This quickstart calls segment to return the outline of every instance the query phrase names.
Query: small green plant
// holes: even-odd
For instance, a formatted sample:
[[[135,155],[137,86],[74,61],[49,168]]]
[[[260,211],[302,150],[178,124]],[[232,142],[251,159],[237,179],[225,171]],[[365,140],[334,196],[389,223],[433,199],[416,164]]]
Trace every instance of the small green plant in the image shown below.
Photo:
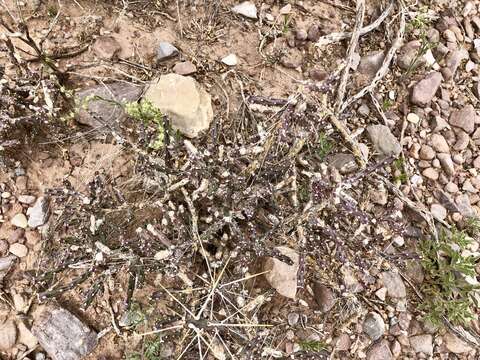
[[[394,104],[393,100],[389,99],[390,98],[385,98],[382,103],[382,109],[385,111],[389,110],[393,105]]]
[[[143,100],[139,102],[132,102],[124,104],[125,111],[130,117],[138,121],[140,121],[146,126],[153,124],[157,127],[157,137],[149,146],[155,150],[159,150],[163,146],[164,142],[164,136],[163,115],[159,109],[148,100]]]
[[[431,239],[425,240],[420,244],[420,251],[422,259],[422,265],[425,272],[425,282],[423,287],[424,301],[419,308],[426,312],[426,319],[436,326],[442,326],[444,317],[455,325],[463,325],[475,319],[474,304],[474,298],[480,287],[467,279],[475,279],[476,274],[475,267],[479,259],[465,251],[472,240],[465,231],[461,231],[453,228],[448,231],[442,230],[437,241]]]
[[[290,29],[291,17],[287,14],[283,16],[282,34],[286,34],[289,30]]]
[[[142,345],[142,348],[140,352],[135,352],[127,355],[125,360],[157,360],[161,359],[161,345],[162,345],[160,337],[156,337],[152,339],[144,341]]]
[[[57,16],[58,12],[58,10],[56,6],[54,6],[52,5],[48,7],[47,11],[47,15],[52,18],[56,16]]]
[[[394,180],[395,182],[406,183],[408,179],[404,167],[404,162],[403,158],[399,158],[394,161],[393,160],[393,165],[394,169],[398,171],[400,173],[399,175],[394,177]]]
[[[476,217],[471,217],[467,219],[465,225],[465,230],[470,236],[475,237],[479,235],[480,233],[480,219]]]
[[[333,143],[326,134],[322,132],[323,133],[320,133],[316,143],[316,153],[322,162],[328,154],[332,151],[334,146]]]
[[[326,345],[325,343],[321,341],[311,340],[304,340],[306,341],[301,341],[299,344],[302,350],[309,352],[319,352],[325,350],[326,350]]]

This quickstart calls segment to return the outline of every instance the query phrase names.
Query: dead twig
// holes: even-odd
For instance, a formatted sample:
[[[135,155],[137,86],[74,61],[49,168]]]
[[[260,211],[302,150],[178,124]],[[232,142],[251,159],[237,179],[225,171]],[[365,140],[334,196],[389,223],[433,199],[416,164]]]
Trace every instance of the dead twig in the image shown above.
[[[377,85],[384,77],[388,72],[392,61],[397,51],[400,47],[402,43],[405,34],[406,22],[406,15],[405,8],[403,2],[400,2],[400,23],[398,32],[396,38],[391,47],[386,55],[381,68],[377,72],[374,78],[371,83],[349,99],[341,106],[339,114],[344,112],[348,107],[358,100],[364,97],[368,93],[375,89]]]
[[[355,24],[349,46],[347,53],[347,61],[341,79],[338,89],[337,95],[337,99],[335,109],[335,113],[337,114],[340,112],[345,94],[350,71],[352,67],[354,60],[355,51],[358,45],[359,40],[360,36],[360,32],[363,24],[365,12],[365,0],[357,0],[356,19]]]
[[[338,33],[333,33],[320,37],[316,44],[317,47],[322,47],[326,45],[338,42],[347,39],[351,38],[354,34],[351,32],[342,32]],[[390,14],[393,9],[395,2],[391,1],[383,13],[371,24],[361,29],[360,36],[362,36],[370,32],[379,27],[382,23]]]

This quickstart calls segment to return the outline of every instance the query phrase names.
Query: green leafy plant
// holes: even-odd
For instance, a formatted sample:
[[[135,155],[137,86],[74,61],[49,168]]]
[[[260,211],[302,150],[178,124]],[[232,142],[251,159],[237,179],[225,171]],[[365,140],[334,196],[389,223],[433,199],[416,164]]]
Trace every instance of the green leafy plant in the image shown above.
[[[390,98],[385,98],[383,101],[382,105],[382,109],[385,111],[389,110],[393,105],[394,104],[393,100],[389,99]]]
[[[304,340],[306,341],[301,341],[299,344],[302,350],[309,352],[318,352],[322,351],[326,349],[326,345],[325,343],[321,341],[311,340]]]
[[[333,150],[334,145],[333,143],[326,134],[322,132],[323,133],[320,133],[316,143],[316,153],[322,162],[328,154]]]
[[[394,177],[394,181],[402,183],[402,184],[407,182],[407,175],[404,168],[404,162],[403,158],[399,158],[393,161],[393,165],[394,169],[398,171],[401,174],[399,175]]]
[[[141,351],[132,353],[126,356],[126,360],[157,360],[161,359],[161,345],[162,345],[160,337],[156,337],[154,338],[143,342]]]
[[[423,287],[424,301],[419,308],[426,312],[426,319],[436,326],[442,326],[444,318],[456,325],[466,324],[475,318],[474,301],[480,287],[467,279],[475,279],[476,273],[475,268],[479,259],[469,253],[466,249],[472,240],[465,231],[460,231],[455,228],[441,231],[438,242],[432,239],[424,240],[420,245],[420,251],[422,258],[422,265],[425,272],[425,282]]]
[[[150,147],[156,150],[160,149],[164,143],[164,135],[165,137],[163,122],[163,115],[159,109],[148,100],[142,100],[139,102],[132,102],[124,104],[125,111],[130,117],[136,120],[140,121],[146,126],[153,124],[157,127],[157,136],[155,140],[150,144]]]

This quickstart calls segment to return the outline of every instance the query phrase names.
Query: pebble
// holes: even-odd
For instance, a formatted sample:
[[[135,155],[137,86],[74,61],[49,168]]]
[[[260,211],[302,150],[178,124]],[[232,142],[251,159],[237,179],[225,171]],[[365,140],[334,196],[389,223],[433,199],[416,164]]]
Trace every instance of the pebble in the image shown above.
[[[382,341],[376,343],[372,345],[371,346],[368,350],[366,354],[366,360],[393,360],[393,355],[391,351],[390,350],[388,342],[386,340],[382,340]]]
[[[314,42],[318,41],[321,35],[319,26],[316,24],[314,24],[310,26],[307,32],[308,34],[308,40]]]
[[[48,199],[45,197],[39,197],[36,201],[34,205],[27,210],[28,220],[28,226],[33,229],[43,225],[47,222],[49,215],[49,208]]]
[[[369,53],[361,58],[360,63],[358,67],[358,72],[370,78],[373,78],[382,65],[385,57],[384,51],[375,51]]]
[[[362,116],[367,118],[370,113],[370,109],[367,104],[363,104],[358,108],[358,113]]]
[[[439,176],[439,174],[437,170],[431,167],[430,168],[426,168],[426,169],[422,171],[422,175],[427,178],[431,180],[438,180]]]
[[[430,143],[434,150],[440,153],[448,153],[450,152],[450,148],[444,136],[439,134],[432,134],[431,138],[430,139]]]
[[[169,59],[177,55],[178,55],[179,51],[175,46],[168,42],[161,41],[158,46],[156,55],[159,62]]]
[[[476,116],[475,109],[472,105],[468,105],[463,108],[452,111],[449,120],[450,125],[457,127],[462,129],[469,134],[474,132],[475,127],[475,120]]]
[[[334,306],[336,302],[335,296],[332,290],[328,287],[319,282],[315,282],[313,286],[313,291],[315,300],[319,307],[321,311],[325,313],[331,310]]]
[[[426,355],[433,355],[433,339],[432,335],[426,334],[424,335],[420,335],[412,336],[409,338],[410,344],[413,350],[417,353],[422,353]]]
[[[430,160],[434,159],[435,155],[435,152],[433,148],[427,145],[423,145],[420,149],[419,154],[419,158],[423,160]]]
[[[446,192],[447,190],[450,193],[457,193],[459,189],[457,185],[455,183],[451,182],[450,182],[445,185]]]
[[[470,141],[470,138],[467,133],[461,130],[457,130],[459,131],[456,131],[456,141],[453,147],[453,149],[457,151],[461,151],[465,150],[468,146]]]
[[[379,289],[375,292],[375,294],[381,301],[385,301],[387,292],[387,289],[384,287],[383,287]]]
[[[291,326],[295,326],[298,322],[299,318],[300,317],[298,313],[292,312],[293,313],[289,313],[287,317],[288,324]]]
[[[447,211],[442,205],[438,204],[432,204],[430,210],[434,218],[435,218],[441,221],[441,220],[445,220],[445,219],[447,216]]]
[[[397,156],[401,153],[402,147],[396,137],[393,135],[388,127],[383,125],[371,125],[367,127],[367,132],[371,141],[373,144],[378,154],[382,156]]]
[[[284,246],[275,248],[283,255],[286,256],[292,260],[293,264],[290,265],[272,257],[267,258],[264,265],[264,271],[269,271],[264,275],[269,284],[281,295],[293,299],[296,297],[297,289],[297,274],[299,267],[299,255],[294,250]]]
[[[475,158],[473,162],[474,169],[475,168],[480,170],[480,156],[479,156]]]
[[[225,64],[226,65],[230,66],[234,66],[238,64],[238,59],[236,55],[234,54],[230,54],[222,58],[221,62]]]
[[[447,349],[451,352],[457,354],[461,354],[466,353],[471,351],[472,349],[468,344],[451,333],[447,332],[443,337],[444,342]]]
[[[455,171],[454,164],[450,155],[446,154],[442,153],[444,154],[438,154],[437,156],[442,168],[447,175],[452,177],[455,173]]]
[[[189,75],[194,73],[198,70],[197,69],[195,65],[189,61],[184,61],[186,62],[180,62],[176,64],[173,68],[173,70],[176,74],[181,75]]]
[[[349,351],[351,346],[351,341],[349,335],[345,333],[343,333],[336,339],[335,346],[335,350],[338,351]]]
[[[257,9],[255,4],[249,1],[246,1],[236,5],[232,8],[232,12],[252,19],[257,19]]]
[[[16,214],[10,221],[13,226],[24,229],[27,228],[28,224],[28,222],[27,217],[22,213],[18,213],[20,214]]]
[[[414,87],[412,93],[411,100],[413,104],[424,107],[428,105],[431,101],[435,95],[439,88],[443,79],[442,75],[438,72],[434,72],[429,74],[422,80],[417,83]]]
[[[396,298],[402,298],[406,297],[406,289],[403,281],[401,277],[398,273],[391,271],[383,272],[381,276],[383,284],[387,289],[387,293],[389,297]]]
[[[17,200],[22,204],[31,205],[35,202],[36,198],[35,196],[29,195],[20,195]]]
[[[385,331],[385,324],[383,318],[378,313],[374,312],[370,312],[366,317],[363,323],[363,332],[367,334],[371,340],[375,341],[382,337]]]
[[[409,42],[402,46],[402,47],[399,51],[398,57],[397,59],[397,63],[399,67],[405,70],[409,69],[411,67],[415,68],[422,65],[423,59],[418,57],[418,52],[421,46],[421,42],[419,40],[415,40]]]
[[[407,121],[408,121],[414,124],[418,124],[420,122],[420,118],[417,114],[413,113],[409,113],[407,116]]]
[[[1,197],[3,199],[9,199],[11,197],[11,193],[9,192],[2,192]]]
[[[10,253],[20,258],[21,258],[25,257],[28,253],[28,248],[24,245],[19,243],[15,243],[15,244],[10,245],[9,250]]]
[[[316,81],[323,81],[327,79],[328,77],[328,73],[324,70],[316,68],[314,68],[310,70],[309,73],[310,78]]]

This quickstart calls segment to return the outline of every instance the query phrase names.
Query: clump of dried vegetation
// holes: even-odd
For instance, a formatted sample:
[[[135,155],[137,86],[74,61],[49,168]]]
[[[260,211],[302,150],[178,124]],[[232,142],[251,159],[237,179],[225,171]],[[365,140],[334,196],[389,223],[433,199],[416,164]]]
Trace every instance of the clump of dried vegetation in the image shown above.
[[[171,131],[160,112],[145,102],[125,104],[127,115],[146,126],[153,125],[157,133],[154,142],[141,143],[141,125],[135,142],[124,133],[118,154],[133,159],[134,165],[126,176],[115,178],[100,169],[87,187],[89,193],[80,193],[69,184],[48,190],[54,211],[37,272],[32,273],[40,302],[72,293],[85,312],[93,306],[103,311],[101,321],[117,333],[135,333],[143,339],[139,349],[128,352],[127,359],[156,359],[167,349],[178,357],[192,358],[210,353],[217,358],[275,355],[276,341],[285,324],[269,314],[272,291],[258,286],[262,273],[258,266],[264,256],[290,261],[274,250],[277,245],[294,246],[300,255],[299,288],[305,289],[313,278],[314,269],[323,269],[329,273],[348,260],[364,270],[368,267],[366,260],[355,255],[359,252],[378,253],[373,244],[385,242],[383,235],[375,230],[380,227],[397,234],[403,233],[394,208],[378,216],[371,215],[362,201],[365,191],[389,176],[386,168],[395,168],[392,157],[372,164],[349,176],[343,176],[325,162],[333,151],[348,151],[352,144],[336,133],[335,115],[316,96],[307,98],[299,93],[288,99],[275,99],[243,93],[242,110],[228,119],[220,119],[209,134],[194,141],[184,140]],[[4,167],[9,168],[10,150],[20,146],[35,146],[34,136],[47,141],[69,137],[69,127],[58,119],[73,106],[65,89],[67,77],[29,35],[27,23],[19,22],[17,30],[2,19],[1,25],[31,48],[41,65],[35,73],[18,57],[8,35],[1,40],[16,69],[8,78],[2,68],[0,107],[0,136]],[[427,278],[423,308],[433,322],[440,323],[444,317],[457,325],[472,319],[471,305],[473,288],[464,278],[472,275],[476,259],[462,253],[468,244],[466,233],[452,229],[441,235],[438,242],[428,236],[420,249]],[[304,353],[320,353],[328,348],[322,341],[306,340],[300,344]],[[211,26],[208,36],[216,37],[212,18],[206,17],[202,23],[189,24],[190,28]],[[257,114],[250,109],[255,103],[270,107],[269,116]],[[324,94],[332,94],[330,89],[314,89]]]

